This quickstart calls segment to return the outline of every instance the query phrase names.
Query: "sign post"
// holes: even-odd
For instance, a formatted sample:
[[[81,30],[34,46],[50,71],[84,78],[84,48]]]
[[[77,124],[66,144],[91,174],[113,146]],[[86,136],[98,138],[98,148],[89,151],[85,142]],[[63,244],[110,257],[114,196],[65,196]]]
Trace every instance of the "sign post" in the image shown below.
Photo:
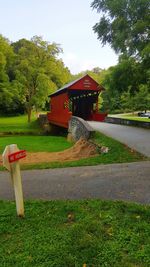
[[[26,156],[26,151],[24,150],[19,150],[16,144],[11,144],[13,145],[6,146],[6,147],[2,155],[3,162],[3,166],[7,168],[10,172],[14,189],[16,204],[17,215],[20,217],[24,217],[24,206],[23,197],[22,184],[20,170],[19,159],[20,159]]]

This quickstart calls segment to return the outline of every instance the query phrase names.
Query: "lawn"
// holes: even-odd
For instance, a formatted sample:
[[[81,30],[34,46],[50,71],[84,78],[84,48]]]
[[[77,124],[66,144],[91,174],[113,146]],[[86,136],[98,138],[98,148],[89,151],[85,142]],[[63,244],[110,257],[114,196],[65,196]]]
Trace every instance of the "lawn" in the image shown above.
[[[0,137],[0,153],[2,153],[6,145],[13,144],[17,144],[19,148],[20,149],[24,149],[28,151],[26,152],[55,152],[62,151],[72,146],[72,143],[68,142],[66,138],[61,136],[32,136],[34,135],[29,136],[27,135],[23,136],[19,136],[15,135],[17,136],[6,136]]]
[[[94,142],[103,146],[108,146],[110,151],[106,154],[101,154],[97,156],[91,158],[81,159],[77,161],[67,162],[63,162],[43,163],[36,165],[34,165],[22,166],[23,169],[37,169],[35,168],[41,169],[54,168],[67,167],[88,166],[92,166],[102,164],[120,163],[129,162],[133,162],[137,161],[146,160],[146,157],[133,150],[129,148],[125,145],[113,139],[102,134],[97,132],[93,138]]]
[[[0,133],[6,133],[10,134],[19,133],[23,134],[25,133],[36,134],[40,132],[41,130],[39,127],[35,114],[33,114],[30,123],[27,122],[27,115],[22,115],[14,117],[0,117]]]
[[[0,252],[0,267],[49,267],[80,267],[84,266],[89,267],[146,267],[150,266],[150,226],[149,222],[150,214],[150,207],[136,204],[132,204],[120,202],[93,200],[82,201],[31,201],[25,202],[25,219],[17,218],[15,211],[15,206],[14,202],[7,202],[0,201],[0,237],[1,241]]]
[[[110,115],[113,117],[122,118],[130,120],[133,120],[145,122],[150,122],[150,119],[149,118],[141,117],[139,117],[136,113],[134,114],[122,114],[116,115],[116,113],[114,117],[114,115]]]
[[[133,150],[113,139],[102,134],[97,132],[93,137],[91,141],[100,145],[109,147],[109,152],[106,154],[101,154],[97,156],[90,158],[69,162],[62,162],[46,163],[27,165],[22,166],[22,169],[44,169],[49,168],[68,167],[85,166],[89,166],[101,164],[118,163],[128,162],[132,162],[142,160],[147,158]],[[68,142],[65,137],[53,136],[9,136],[5,137],[0,137],[0,154],[4,150],[5,146],[9,144],[16,143],[20,149],[25,149],[30,152],[36,152],[43,151],[54,152],[61,151],[68,148],[72,146],[72,143]],[[0,167],[0,171],[4,168]]]
[[[144,267],[150,266],[150,226],[149,222],[150,212],[150,207],[141,205],[118,202],[94,200],[89,200],[85,201],[29,201],[25,202],[25,219],[16,218],[15,203],[13,202],[0,201],[0,238],[1,242],[0,249],[0,267],[24,267],[78,267],[82,266],[91,267]],[[28,125],[26,115],[14,118],[0,118],[0,132],[11,133],[10,136],[0,136],[0,153],[2,153],[6,145],[16,143],[20,149],[25,149],[31,152],[47,151],[52,152],[62,151],[72,146],[65,137],[60,136],[16,135],[12,135],[14,133],[30,133],[35,134],[39,133],[39,127],[35,119]],[[100,155],[92,158],[83,159],[78,161],[62,163],[58,162],[26,166],[22,166],[23,169],[65,167],[104,164],[110,163],[138,161],[144,159],[143,156],[120,143],[99,133],[95,133],[92,140],[98,144],[109,147],[109,153]]]

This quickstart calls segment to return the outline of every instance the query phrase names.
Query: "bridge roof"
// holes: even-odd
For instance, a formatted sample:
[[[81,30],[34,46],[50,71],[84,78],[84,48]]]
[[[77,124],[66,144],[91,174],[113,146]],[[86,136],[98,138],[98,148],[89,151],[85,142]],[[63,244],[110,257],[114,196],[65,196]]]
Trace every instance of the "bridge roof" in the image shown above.
[[[68,90],[94,90],[99,91],[104,90],[104,87],[100,85],[91,77],[87,74],[86,75],[66,84],[58,90],[50,95],[48,96],[51,97],[57,95],[58,95],[67,91]]]

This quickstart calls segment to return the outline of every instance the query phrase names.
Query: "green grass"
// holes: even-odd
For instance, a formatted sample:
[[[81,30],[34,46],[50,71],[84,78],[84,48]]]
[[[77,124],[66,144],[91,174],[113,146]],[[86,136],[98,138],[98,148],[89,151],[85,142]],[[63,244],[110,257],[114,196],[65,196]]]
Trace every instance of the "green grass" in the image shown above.
[[[39,127],[36,116],[33,113],[30,124],[27,121],[27,115],[22,115],[14,117],[0,117],[0,133],[6,133],[10,134],[19,133],[17,134],[22,133],[20,134],[30,133],[35,134],[40,132],[41,130]]]
[[[104,146],[108,146],[109,148],[109,153],[105,154],[101,154],[97,156],[90,158],[82,159],[74,161],[68,162],[60,162],[46,163],[27,165],[22,166],[22,169],[39,169],[58,168],[67,167],[88,166],[92,166],[102,164],[120,163],[129,162],[133,162],[137,161],[146,160],[146,157],[133,150],[130,149],[126,146],[111,138],[99,133],[96,133],[93,141]]]
[[[14,202],[0,202],[0,238],[1,242],[0,249],[0,267],[82,267],[84,263],[88,267],[146,267],[150,266],[150,225],[149,221],[150,215],[150,207],[136,204],[132,204],[120,202],[93,200],[82,201],[34,201],[25,203],[25,219],[17,218],[15,208]]]
[[[15,144],[17,144],[19,148],[20,149],[24,149],[28,151],[26,152],[55,152],[62,151],[72,146],[72,143],[68,142],[66,138],[61,136],[28,136],[24,135],[26,136],[10,136],[0,137],[0,153],[2,153],[6,145]]]
[[[69,162],[60,162],[46,163],[27,165],[22,165],[22,169],[40,169],[55,168],[66,167],[89,166],[103,164],[119,163],[128,162],[132,162],[144,160],[147,158],[135,151],[130,149],[125,145],[113,139],[102,134],[97,132],[91,140],[100,145],[109,147],[109,152],[106,154],[100,154],[97,156],[90,158],[83,159]],[[68,142],[65,137],[47,136],[11,136],[7,137],[0,137],[0,152],[2,152],[7,144],[16,143],[20,149],[25,149],[30,152],[36,152],[43,151],[54,152],[61,151],[68,148],[72,146],[72,143]],[[0,170],[4,170],[4,168],[0,166]]]
[[[129,120],[133,120],[145,122],[150,122],[150,119],[148,118],[143,117],[139,117],[139,116],[135,114],[136,115],[130,114],[120,114],[117,116],[116,114],[115,117],[120,118],[128,119]],[[114,116],[112,115],[111,115],[112,117]]]

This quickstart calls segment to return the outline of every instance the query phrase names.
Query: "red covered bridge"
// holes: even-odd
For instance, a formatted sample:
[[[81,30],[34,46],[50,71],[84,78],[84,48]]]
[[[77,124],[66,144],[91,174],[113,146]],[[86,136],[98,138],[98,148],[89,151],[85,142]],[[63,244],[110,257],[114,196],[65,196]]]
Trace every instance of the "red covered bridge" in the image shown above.
[[[103,89],[104,91],[104,88],[88,75],[85,75],[85,76],[65,85],[54,93],[50,95],[50,111],[48,114],[47,113],[49,122],[52,124],[58,125],[63,127],[68,128],[68,121],[70,120],[71,116],[76,116],[84,119],[85,120],[103,121],[105,119],[106,115],[106,114],[99,113],[98,108],[98,96]]]

